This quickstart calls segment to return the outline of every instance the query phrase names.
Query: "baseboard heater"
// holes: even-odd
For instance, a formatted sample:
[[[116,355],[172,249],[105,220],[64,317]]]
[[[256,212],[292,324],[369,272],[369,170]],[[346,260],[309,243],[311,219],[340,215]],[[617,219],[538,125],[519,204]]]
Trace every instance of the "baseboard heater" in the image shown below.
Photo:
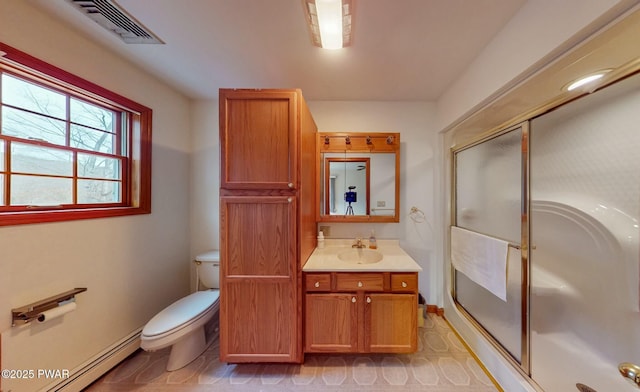
[[[70,371],[70,375],[67,379],[51,384],[40,390],[40,392],[79,392],[126,358],[140,348],[140,335],[143,328],[139,328],[131,333],[105,350],[83,364]]]

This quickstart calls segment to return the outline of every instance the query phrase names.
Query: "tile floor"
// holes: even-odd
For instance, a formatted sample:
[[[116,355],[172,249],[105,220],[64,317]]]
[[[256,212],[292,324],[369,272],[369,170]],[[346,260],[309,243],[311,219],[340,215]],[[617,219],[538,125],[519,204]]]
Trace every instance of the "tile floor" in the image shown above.
[[[135,391],[140,392],[154,391],[193,392],[207,391],[234,392],[274,391],[283,392],[293,391],[300,392],[365,391],[393,392],[397,391],[464,392],[494,392],[499,391],[443,318],[433,314],[429,314],[423,327],[419,328],[419,345],[418,352],[408,355],[379,354],[375,355],[306,355],[304,364],[226,364],[218,361],[219,347],[217,337],[207,351],[185,368],[172,372],[166,372],[165,367],[168,356],[168,349],[152,353],[138,351],[85,390],[91,392]]]

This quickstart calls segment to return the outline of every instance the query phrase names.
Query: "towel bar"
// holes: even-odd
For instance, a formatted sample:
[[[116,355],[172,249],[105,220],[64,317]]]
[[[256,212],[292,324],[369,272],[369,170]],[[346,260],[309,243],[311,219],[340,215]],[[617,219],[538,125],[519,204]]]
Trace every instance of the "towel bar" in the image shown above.
[[[522,250],[520,245],[519,244],[515,244],[509,243],[508,246],[515,249],[520,250]],[[534,250],[536,249],[536,246],[534,245],[530,247]]]

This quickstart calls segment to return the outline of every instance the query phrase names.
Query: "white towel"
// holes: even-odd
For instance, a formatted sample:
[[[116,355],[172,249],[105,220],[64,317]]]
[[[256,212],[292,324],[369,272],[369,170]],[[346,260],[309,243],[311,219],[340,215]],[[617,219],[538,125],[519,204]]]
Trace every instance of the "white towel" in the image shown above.
[[[506,287],[507,275],[508,242],[454,226],[451,226],[451,260],[454,268],[504,301],[507,301]]]

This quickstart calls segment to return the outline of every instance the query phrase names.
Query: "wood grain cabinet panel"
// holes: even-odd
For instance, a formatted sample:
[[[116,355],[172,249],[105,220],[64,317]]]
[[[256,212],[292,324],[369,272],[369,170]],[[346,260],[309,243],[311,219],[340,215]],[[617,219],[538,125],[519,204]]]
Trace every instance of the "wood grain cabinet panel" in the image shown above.
[[[358,312],[357,295],[351,294],[331,293],[333,294],[307,294],[306,299],[306,305],[307,309],[305,323],[305,352],[357,352],[358,340]]]
[[[331,275],[328,273],[322,273],[318,274],[305,274],[305,288],[307,292],[326,292],[331,290]]]
[[[294,197],[280,196],[222,196],[221,201],[221,216],[222,228],[225,234],[227,252],[224,267],[225,276],[281,276],[290,277],[295,274],[295,250],[296,206]]]
[[[221,348],[225,346],[225,360],[229,362],[288,362],[297,356],[295,343],[297,338],[296,323],[297,316],[296,295],[293,287],[289,281],[278,282],[274,281],[239,279],[234,279],[227,282],[225,295],[229,298],[226,311],[226,317],[222,320],[220,329],[225,331],[225,335],[221,335]]]
[[[365,302],[365,326],[369,328],[365,335],[365,344],[367,351],[383,353],[404,353],[416,351],[417,345],[417,294],[397,294],[375,293],[366,295]]]
[[[395,273],[391,275],[391,290],[395,292],[417,292],[418,288],[418,283],[417,274],[413,273],[403,274],[405,273]]]
[[[296,91],[279,90],[267,91],[221,90],[220,102],[222,115],[220,120],[221,155],[223,169],[221,173],[221,186],[225,189],[288,189],[297,186],[296,158],[297,154],[296,147],[298,113],[297,109],[298,97]]]
[[[338,273],[336,276],[336,290],[341,291],[384,291],[384,275],[380,273]]]

